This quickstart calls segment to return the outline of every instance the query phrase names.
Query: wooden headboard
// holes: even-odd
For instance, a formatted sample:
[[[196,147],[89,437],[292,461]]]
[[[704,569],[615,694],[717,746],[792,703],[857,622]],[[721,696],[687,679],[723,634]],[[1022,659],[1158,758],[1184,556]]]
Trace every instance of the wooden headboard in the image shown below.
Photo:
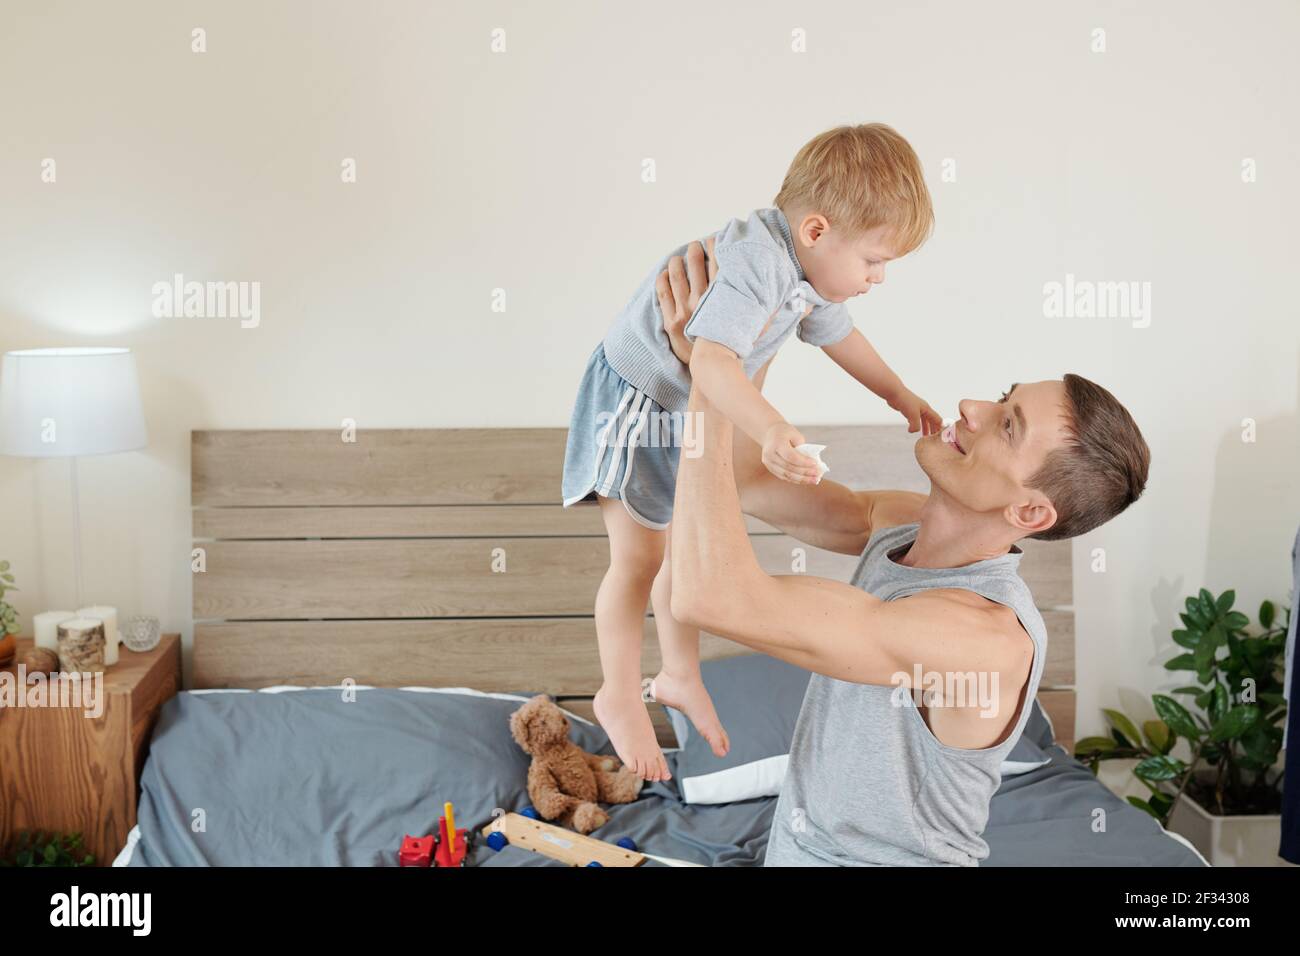
[[[347,678],[373,686],[464,686],[486,691],[547,692],[572,712],[591,718],[591,699],[601,681],[593,616],[595,594],[609,561],[604,528],[594,502],[563,509],[559,503],[565,428],[357,430],[352,442],[335,430],[210,430],[192,432],[193,546],[203,550],[204,570],[193,575],[193,688],[255,688],[281,684],[334,685]],[[1070,542],[1025,541],[1021,572],[1036,598],[1049,631],[1049,651],[1038,697],[1067,747],[1074,737],[1074,638]],[[805,435],[828,446],[824,456],[834,479],[855,489],[894,488],[929,492],[928,481],[912,455],[916,437],[901,426],[800,426]],[[847,581],[859,558],[807,546],[756,519],[746,518],[756,554],[769,573],[790,573],[793,548],[805,548],[807,573]],[[750,649],[714,635],[701,635],[702,659],[750,653]],[[642,672],[651,676],[661,666],[652,615],[647,613]],[[650,708],[663,745],[676,745],[663,709]]]

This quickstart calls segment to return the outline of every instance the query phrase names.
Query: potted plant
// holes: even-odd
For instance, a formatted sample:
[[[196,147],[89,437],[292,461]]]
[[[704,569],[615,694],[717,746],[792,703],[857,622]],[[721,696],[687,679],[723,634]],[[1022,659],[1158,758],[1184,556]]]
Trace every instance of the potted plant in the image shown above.
[[[15,635],[19,632],[16,609],[3,599],[7,590],[19,590],[13,586],[14,577],[9,571],[10,565],[8,561],[0,561],[0,667],[13,660],[16,650]]]
[[[1176,688],[1171,693],[1191,698],[1188,707],[1165,693],[1151,696],[1157,719],[1145,721],[1141,729],[1119,710],[1103,710],[1112,730],[1110,737],[1091,736],[1076,742],[1075,755],[1096,773],[1101,760],[1136,759],[1132,772],[1151,794],[1146,799],[1130,796],[1127,800],[1189,840],[1212,865],[1283,865],[1279,857],[1282,769],[1277,766],[1287,711],[1283,691],[1284,655],[1290,608],[1279,622],[1274,603],[1266,600],[1260,606],[1258,633],[1248,635],[1249,617],[1233,608],[1236,593],[1231,589],[1216,597],[1203,588],[1195,597],[1188,597],[1180,617],[1184,627],[1171,632],[1181,652],[1164,664],[1168,671],[1193,671],[1197,683]],[[1180,739],[1187,743],[1188,759],[1174,756],[1172,752]]]
[[[84,849],[81,832],[69,834],[37,832],[33,833],[25,830],[20,832],[13,852],[0,856],[0,867],[75,867],[90,866],[94,864],[94,856]]]

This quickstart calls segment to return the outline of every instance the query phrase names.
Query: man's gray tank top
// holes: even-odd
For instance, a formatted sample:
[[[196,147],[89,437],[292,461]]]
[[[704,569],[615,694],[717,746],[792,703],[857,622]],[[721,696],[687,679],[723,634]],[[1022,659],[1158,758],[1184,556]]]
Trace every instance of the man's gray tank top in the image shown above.
[[[1044,666],[1047,638],[1044,623],[1017,568],[1024,553],[1017,547],[1005,555],[956,568],[919,568],[896,563],[915,539],[918,523],[877,530],[871,537],[850,583],[888,602],[929,588],[965,588],[1013,609],[1033,641],[1035,654],[1016,727],[1000,745],[974,751],[942,744],[930,731],[907,688],[846,682],[815,673],[811,676],[794,732],[785,779],[777,800],[764,866],[976,865],[989,854],[981,834],[988,820],[989,802],[1000,783],[1000,763],[1018,740],[1028,718]]]

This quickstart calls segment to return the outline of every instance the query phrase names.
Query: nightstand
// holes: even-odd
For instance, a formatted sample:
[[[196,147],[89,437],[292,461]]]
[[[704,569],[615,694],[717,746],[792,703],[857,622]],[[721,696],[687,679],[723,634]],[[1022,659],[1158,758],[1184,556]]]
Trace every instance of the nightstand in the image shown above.
[[[96,865],[107,866],[121,850],[136,819],[139,779],[159,709],[181,686],[181,635],[164,633],[157,648],[140,654],[120,646],[118,663],[104,668],[102,688],[102,714],[87,717],[87,706],[0,706],[0,845],[9,846],[23,829],[82,833],[86,850],[94,855]],[[34,640],[18,637],[15,661],[0,670],[11,672],[15,689],[17,665]],[[47,681],[47,691],[53,696],[60,681]]]

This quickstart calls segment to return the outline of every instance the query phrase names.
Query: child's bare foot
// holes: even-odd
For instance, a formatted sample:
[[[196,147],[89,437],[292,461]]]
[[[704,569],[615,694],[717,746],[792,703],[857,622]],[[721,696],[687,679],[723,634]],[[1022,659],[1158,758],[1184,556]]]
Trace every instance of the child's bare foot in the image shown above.
[[[650,685],[650,694],[652,699],[682,712],[690,719],[698,733],[708,741],[715,756],[722,757],[729,751],[729,738],[717,715],[712,701],[698,672],[693,677],[683,678],[668,674],[661,670]]]
[[[608,735],[617,755],[625,766],[644,779],[654,781],[671,779],[666,760],[658,744],[649,714],[640,696],[640,688],[634,688],[631,694],[623,696],[610,692],[603,683],[593,699],[593,710],[598,721]]]

